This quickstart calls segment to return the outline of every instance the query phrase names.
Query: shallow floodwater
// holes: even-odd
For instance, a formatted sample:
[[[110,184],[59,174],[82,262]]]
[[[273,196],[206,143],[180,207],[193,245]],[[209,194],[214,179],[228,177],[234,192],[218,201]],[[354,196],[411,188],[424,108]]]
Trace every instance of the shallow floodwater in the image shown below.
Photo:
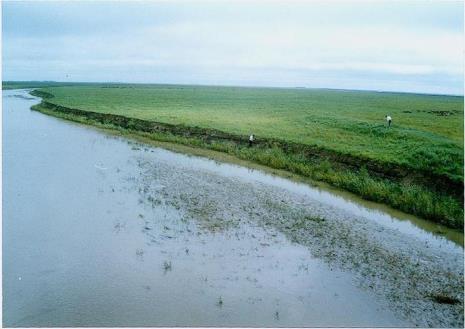
[[[69,123],[28,110],[37,100],[24,91],[3,91],[3,326],[12,326],[328,326],[412,326],[388,309],[386,303],[371,292],[356,285],[351,274],[331,267],[321,260],[313,257],[308,248],[293,242],[277,230],[231,219],[234,225],[214,226],[206,225],[202,211],[189,212],[163,192],[169,177],[175,177],[184,172],[196,179],[223,177],[234,179],[239,188],[248,189],[249,184],[269,185],[332,205],[359,216],[371,217],[382,224],[424,240],[430,245],[461,252],[461,246],[447,239],[425,231],[410,221],[400,221],[387,213],[367,208],[325,191],[245,168],[149,147],[106,135],[93,129]],[[214,197],[198,191],[203,203]],[[160,176],[149,171],[153,167],[163,171]],[[178,178],[178,190],[184,188]],[[229,207],[225,197],[223,207]]]

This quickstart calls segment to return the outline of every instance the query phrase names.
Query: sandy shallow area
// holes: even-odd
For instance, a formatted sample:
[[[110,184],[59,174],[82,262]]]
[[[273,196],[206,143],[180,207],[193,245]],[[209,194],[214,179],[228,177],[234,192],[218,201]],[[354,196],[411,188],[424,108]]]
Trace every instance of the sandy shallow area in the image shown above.
[[[166,203],[182,210],[187,218],[198,221],[201,226],[211,231],[222,231],[240,225],[255,225],[280,232],[293,242],[308,247],[313,256],[322,259],[332,267],[354,273],[356,285],[373,292],[382,299],[387,300],[390,307],[404,319],[417,326],[442,327],[463,327],[463,254],[461,249],[445,241],[438,243],[403,233],[397,229],[387,227],[368,218],[354,216],[347,212],[312,199],[295,191],[258,181],[246,181],[238,175],[228,173],[226,168],[222,172],[205,169],[200,170],[184,166],[175,167],[162,161],[155,163],[142,158],[137,161],[142,172],[137,182],[145,202]],[[458,301],[454,305],[441,303],[436,300],[439,296],[447,296]]]

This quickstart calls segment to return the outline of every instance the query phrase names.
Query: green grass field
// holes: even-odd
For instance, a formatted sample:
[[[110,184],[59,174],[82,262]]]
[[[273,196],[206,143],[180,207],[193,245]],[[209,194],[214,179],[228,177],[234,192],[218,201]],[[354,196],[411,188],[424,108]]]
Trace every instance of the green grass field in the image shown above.
[[[325,181],[356,193],[366,198],[389,204],[399,209],[454,226],[463,222],[462,194],[458,191],[463,183],[463,97],[359,91],[304,89],[252,88],[160,85],[138,85],[92,84],[86,85],[41,88],[40,90],[54,95],[47,102],[65,107],[100,113],[113,114],[155,122],[184,125],[190,127],[211,128],[234,135],[246,136],[253,132],[259,139],[269,139],[315,146],[322,150],[327,150],[344,158],[359,159],[359,168],[341,167],[334,157],[315,160],[285,151],[282,147],[250,151],[234,145],[205,145],[197,140],[196,146],[213,148],[274,167],[291,171]],[[392,179],[388,170],[380,175],[364,168],[364,162],[370,160],[390,168],[400,168],[408,174],[401,178]],[[388,113],[393,119],[393,127],[387,128],[384,117]],[[429,192],[428,200],[421,204],[414,199],[420,199]],[[407,198],[404,194],[410,189],[416,191]],[[434,177],[433,182],[425,183],[429,176]],[[400,194],[404,196],[394,201]],[[437,190],[436,185],[444,187]]]

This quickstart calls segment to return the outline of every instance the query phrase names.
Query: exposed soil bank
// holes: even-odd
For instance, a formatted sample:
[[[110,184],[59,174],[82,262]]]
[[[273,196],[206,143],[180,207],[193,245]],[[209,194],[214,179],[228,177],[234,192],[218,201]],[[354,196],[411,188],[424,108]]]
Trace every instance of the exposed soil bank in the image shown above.
[[[36,90],[31,93],[45,99],[33,109],[38,111],[89,124],[111,126],[145,134],[154,139],[175,142],[224,152],[274,168],[285,170],[314,179],[324,181],[334,186],[342,188],[359,195],[365,199],[387,204],[397,209],[453,227],[459,228],[463,227],[463,184],[446,176],[388,163],[383,163],[366,158],[361,158],[335,152],[312,146],[272,139],[258,138],[252,150],[247,147],[248,140],[247,136],[232,135],[218,130],[167,124],[136,119],[118,115],[93,112],[59,106],[48,101],[53,95]]]
[[[370,174],[380,177],[399,180],[407,180],[412,183],[417,183],[461,196],[463,196],[463,182],[451,178],[447,176],[428,171],[422,171],[418,169],[391,163],[377,161],[366,157],[355,157],[349,154],[344,154],[319,147],[274,139],[258,137],[254,144],[257,148],[279,148],[287,154],[297,154],[304,157],[308,161],[313,162],[317,159],[324,159],[340,166],[355,169],[366,168]],[[172,124],[142,120],[113,114],[109,114],[86,111],[60,106],[45,100],[39,105],[47,109],[88,118],[104,124],[112,124],[122,128],[151,133],[158,132],[171,134],[177,136],[199,139],[206,143],[211,144],[217,142],[230,142],[238,146],[248,146],[248,136],[233,135],[219,130]],[[52,99],[53,95],[43,91],[35,90],[30,94],[47,99]]]

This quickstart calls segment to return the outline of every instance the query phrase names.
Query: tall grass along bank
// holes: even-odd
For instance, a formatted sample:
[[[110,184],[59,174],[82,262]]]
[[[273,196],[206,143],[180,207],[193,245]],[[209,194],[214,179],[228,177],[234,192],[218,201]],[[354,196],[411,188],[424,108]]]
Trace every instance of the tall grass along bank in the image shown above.
[[[277,138],[272,136],[257,134],[257,140],[253,147],[248,147],[247,135],[225,130],[185,123],[172,123],[139,118],[135,116],[129,116],[130,111],[121,111],[122,115],[105,111],[92,111],[84,106],[84,108],[59,105],[53,93],[57,90],[62,93],[72,86],[37,90],[32,93],[42,97],[43,101],[33,109],[41,112],[74,121],[118,130],[126,134],[133,134],[160,141],[172,142],[224,152],[241,159],[248,160],[274,168],[281,169],[316,180],[322,181],[357,194],[366,199],[390,205],[394,208],[456,228],[463,227],[463,176],[454,169],[454,165],[463,169],[463,162],[448,165],[446,168],[430,167],[425,163],[429,160],[418,157],[416,167],[405,161],[389,161],[381,157],[377,158],[366,154],[358,154],[350,150],[346,152],[323,145],[299,142],[291,138]],[[460,155],[460,147],[456,147],[448,156],[456,152]],[[433,150],[438,145],[432,145]]]

